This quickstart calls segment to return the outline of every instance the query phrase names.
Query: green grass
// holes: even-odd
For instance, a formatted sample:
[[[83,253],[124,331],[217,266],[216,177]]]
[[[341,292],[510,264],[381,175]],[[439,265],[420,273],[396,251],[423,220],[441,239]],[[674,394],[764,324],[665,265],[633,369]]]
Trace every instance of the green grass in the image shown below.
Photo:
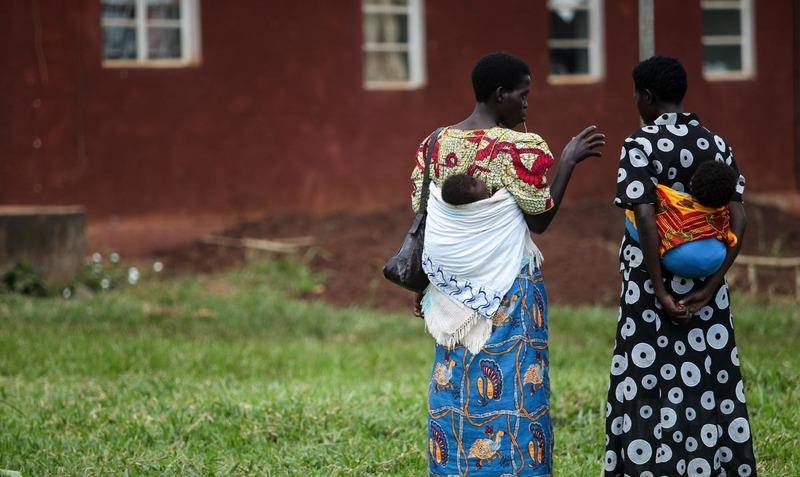
[[[366,309],[336,310],[324,304],[288,298],[312,289],[316,278],[305,268],[289,261],[263,264],[221,276],[177,279],[148,283],[80,300],[36,299],[0,294],[0,469],[21,471],[23,476],[58,475],[265,475],[272,476],[363,475],[412,476],[425,475],[426,396],[433,346],[420,321],[407,314],[388,314]],[[599,476],[604,441],[603,413],[616,311],[608,309],[555,307],[551,312],[551,367],[556,444],[556,475]],[[800,318],[795,305],[737,305],[736,323],[762,476],[800,476],[800,449],[796,446],[800,417],[800,357],[793,351],[800,336]]]

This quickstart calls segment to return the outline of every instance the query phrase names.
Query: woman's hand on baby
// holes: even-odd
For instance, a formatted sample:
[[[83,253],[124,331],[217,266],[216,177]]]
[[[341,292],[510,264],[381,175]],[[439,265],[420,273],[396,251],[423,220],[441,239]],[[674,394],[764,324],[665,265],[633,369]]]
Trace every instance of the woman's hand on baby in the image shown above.
[[[605,135],[597,131],[597,127],[593,125],[586,128],[577,135],[573,137],[570,141],[564,148],[561,155],[561,160],[577,164],[590,157],[602,157],[602,152],[597,149],[605,145]]]

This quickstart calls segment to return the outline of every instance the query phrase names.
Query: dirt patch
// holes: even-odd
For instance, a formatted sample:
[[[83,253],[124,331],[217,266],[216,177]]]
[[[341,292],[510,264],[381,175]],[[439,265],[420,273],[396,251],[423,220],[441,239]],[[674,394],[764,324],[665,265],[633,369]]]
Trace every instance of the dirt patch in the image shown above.
[[[411,294],[387,282],[380,273],[386,260],[394,253],[410,223],[411,215],[407,208],[399,207],[379,212],[356,214],[339,213],[321,216],[301,214],[268,216],[258,220],[243,222],[220,233],[225,236],[275,239],[312,235],[316,240],[316,246],[304,252],[314,268],[327,276],[327,284],[315,291],[319,297],[338,305],[361,304],[390,310],[408,310],[411,302]],[[617,255],[623,229],[622,212],[604,200],[591,200],[565,205],[546,234],[534,238],[545,255],[544,273],[551,302],[561,304],[616,304],[620,288]],[[771,206],[748,204],[747,209],[750,222],[743,253],[757,255],[800,255],[800,217]],[[185,246],[157,251],[155,255],[176,272],[211,272],[245,263],[243,250],[207,245],[195,242]],[[765,273],[764,286],[775,290],[785,288],[786,274]],[[746,287],[744,280],[738,279],[739,286]]]

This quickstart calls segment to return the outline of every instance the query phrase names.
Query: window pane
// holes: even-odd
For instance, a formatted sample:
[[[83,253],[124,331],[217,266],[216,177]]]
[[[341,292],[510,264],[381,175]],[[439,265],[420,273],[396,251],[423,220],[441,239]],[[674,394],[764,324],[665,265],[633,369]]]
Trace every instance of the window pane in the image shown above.
[[[379,5],[384,6],[388,5],[395,6],[408,6],[408,0],[365,0],[364,3],[366,5]]]
[[[568,16],[554,11],[550,11],[550,38],[555,39],[570,39],[579,38],[584,39],[589,38],[589,12],[584,10],[580,11],[573,10]]]
[[[727,45],[723,46],[704,46],[704,68],[706,72],[716,73],[717,72],[736,72],[742,70],[742,55],[741,46],[737,45]]]
[[[101,5],[101,18],[108,19],[135,19],[135,0],[102,0]]]
[[[409,67],[409,54],[406,52],[365,52],[364,76],[368,82],[393,81],[406,81],[410,80]]]
[[[577,8],[585,9],[589,8],[589,0],[549,0],[547,3],[548,8],[551,10],[573,10]]]
[[[149,19],[180,19],[181,14],[180,11],[180,0],[148,0],[147,17]]]
[[[179,28],[150,27],[148,30],[148,59],[181,59],[181,32]]]
[[[137,41],[135,28],[127,27],[103,27],[103,57],[106,59],[137,59]]]
[[[364,14],[364,29],[365,41],[371,43],[408,43],[408,16],[403,14]]]
[[[589,74],[589,52],[587,48],[580,48],[564,49],[558,48],[550,50],[550,73],[554,75],[585,74]]]
[[[730,35],[737,36],[741,34],[741,14],[740,10],[736,9],[716,10],[718,9],[707,9],[703,11],[703,33],[705,36],[714,35]]]

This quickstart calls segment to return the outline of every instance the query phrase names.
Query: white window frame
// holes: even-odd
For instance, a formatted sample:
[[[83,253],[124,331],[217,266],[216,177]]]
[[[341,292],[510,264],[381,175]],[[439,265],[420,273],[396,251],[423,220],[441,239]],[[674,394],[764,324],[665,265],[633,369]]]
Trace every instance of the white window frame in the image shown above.
[[[362,0],[362,15],[370,14],[407,14],[408,20],[408,43],[377,43],[364,41],[362,45],[362,61],[366,63],[366,52],[407,52],[409,56],[409,79],[405,81],[369,81],[364,76],[363,83],[364,88],[368,90],[399,90],[416,89],[425,85],[426,79],[424,8],[423,0],[408,0],[408,6],[388,5],[368,5]]]
[[[741,61],[742,69],[738,71],[717,72],[713,71],[707,71],[704,65],[703,74],[705,79],[713,81],[740,80],[752,79],[755,75],[755,16],[753,0],[735,0],[715,1],[701,0],[701,6],[702,10],[726,9],[736,9],[740,11],[740,35],[703,35],[701,42],[703,47],[708,46],[734,45],[741,46]],[[703,63],[705,66],[705,54],[703,54]]]
[[[587,6],[577,6],[576,10],[587,11],[589,16],[589,37],[585,39],[558,39],[548,38],[548,58],[551,49],[568,48],[588,48],[589,62],[589,72],[585,74],[558,74],[548,73],[548,82],[552,84],[567,84],[590,83],[599,82],[605,75],[604,48],[604,0],[588,0]],[[555,10],[548,0],[547,11],[548,26],[550,19],[550,13]]]
[[[137,59],[111,59],[103,58],[102,66],[108,68],[176,68],[199,65],[200,61],[200,0],[180,0],[181,19],[154,19],[150,20],[146,19],[147,0],[135,0],[135,19],[115,19],[101,18],[101,35],[103,27],[136,27],[137,43]],[[162,58],[154,59],[148,58],[148,39],[147,30],[148,26],[155,26],[180,27],[181,37],[181,58]]]

